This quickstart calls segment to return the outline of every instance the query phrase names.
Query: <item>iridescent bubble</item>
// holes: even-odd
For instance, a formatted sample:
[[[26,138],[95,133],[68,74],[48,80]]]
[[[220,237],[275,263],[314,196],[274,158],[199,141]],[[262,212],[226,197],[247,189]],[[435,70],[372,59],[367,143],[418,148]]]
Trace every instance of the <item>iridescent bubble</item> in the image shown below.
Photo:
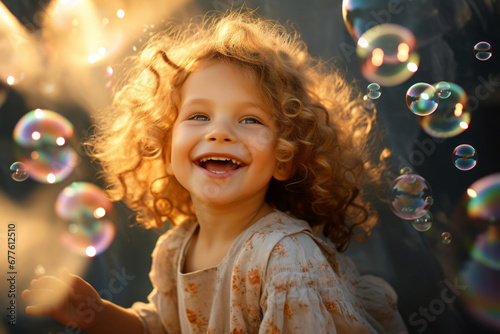
[[[116,231],[115,219],[115,215],[113,203],[109,200],[103,190],[93,184],[85,182],[74,182],[60,193],[55,204],[55,209],[58,216],[63,222],[65,228],[61,236],[62,244],[72,251],[82,255],[91,257],[101,253],[107,249],[114,239]]]
[[[391,192],[389,202],[391,210],[400,218],[408,220],[414,220],[423,216],[427,213],[433,203],[431,187],[427,181],[422,177],[416,174],[403,174],[394,180],[391,185]]]
[[[67,177],[77,165],[79,159],[75,149],[73,125],[64,117],[57,113],[49,110],[36,109],[25,114],[17,123],[14,129],[13,136],[18,148],[18,158],[26,166],[28,175],[34,180],[44,183],[52,183],[59,182]]]
[[[453,152],[452,159],[453,162],[456,167],[461,170],[466,171],[471,169],[477,164],[477,160],[478,156],[476,151],[471,145],[463,144],[456,147]]]
[[[375,103],[367,94],[363,96],[364,105],[366,109],[371,110],[375,108]]]
[[[477,59],[483,61],[490,59],[492,55],[491,46],[488,42],[483,41],[478,43],[474,46],[474,53]]]
[[[484,177],[476,181],[470,186],[468,191],[469,197],[469,201],[467,205],[467,211],[470,218],[475,219],[480,219],[492,222],[496,222],[500,221],[500,173],[496,173]]]
[[[441,240],[443,244],[450,244],[452,240],[452,237],[450,233],[448,232],[443,232],[441,235]]]
[[[410,167],[404,166],[406,167],[401,168],[400,173],[401,175],[408,174],[412,174],[413,172],[413,171]]]
[[[471,118],[470,113],[467,109],[468,99],[464,90],[459,86],[453,83],[449,83],[450,87],[449,91],[450,93],[448,98],[439,100],[439,103],[436,110],[432,114],[418,118],[418,120],[420,125],[425,132],[431,136],[439,138],[447,138],[455,136],[461,133],[467,129],[470,123]],[[438,84],[432,85],[436,88]]]
[[[426,83],[416,83],[409,88],[406,94],[406,103],[409,109],[415,114],[419,116],[424,116],[428,115],[432,113],[437,109],[439,100],[438,95],[434,87]]]
[[[375,83],[370,83],[367,87],[367,94],[370,99],[378,99],[381,95],[381,89],[379,84]]]
[[[15,162],[10,166],[10,170],[11,178],[16,181],[20,182],[25,181],[28,177],[27,169],[25,165],[23,163],[19,162]]]
[[[476,239],[473,247],[471,251],[471,256],[474,260],[479,262],[484,265],[492,269],[500,270],[500,225],[495,225],[491,224],[485,232],[478,235]]]
[[[435,88],[437,93],[439,97],[439,99],[444,99],[448,98],[451,94],[450,88],[450,84],[447,82],[443,81],[436,84],[435,83]]]
[[[460,271],[458,283],[461,286],[466,288],[460,290],[459,301],[470,314],[484,324],[500,330],[500,271],[496,270],[484,265],[478,261],[470,260],[465,263]]]
[[[357,45],[357,55],[360,62],[361,72],[368,82],[376,82],[382,86],[392,86],[400,84],[408,79],[417,71],[419,63],[419,56],[416,51],[416,40],[411,31],[399,25],[393,24],[382,24],[374,27],[365,32],[359,39]]]
[[[423,232],[428,230],[431,228],[433,221],[432,213],[428,212],[421,217],[411,221],[412,225],[414,229],[420,232]]]

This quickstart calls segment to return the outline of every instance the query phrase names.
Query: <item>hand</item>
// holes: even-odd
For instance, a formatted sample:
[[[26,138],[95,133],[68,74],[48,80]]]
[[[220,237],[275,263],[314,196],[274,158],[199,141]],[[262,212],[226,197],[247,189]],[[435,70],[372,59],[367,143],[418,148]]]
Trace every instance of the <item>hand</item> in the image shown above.
[[[32,304],[26,308],[26,313],[32,315],[39,315],[50,316],[59,322],[67,326],[85,330],[93,325],[96,314],[104,309],[104,303],[95,289],[88,283],[78,276],[69,274],[67,270],[63,270],[58,277],[50,276],[45,276],[32,280],[30,286],[31,290],[24,290],[21,297]]]

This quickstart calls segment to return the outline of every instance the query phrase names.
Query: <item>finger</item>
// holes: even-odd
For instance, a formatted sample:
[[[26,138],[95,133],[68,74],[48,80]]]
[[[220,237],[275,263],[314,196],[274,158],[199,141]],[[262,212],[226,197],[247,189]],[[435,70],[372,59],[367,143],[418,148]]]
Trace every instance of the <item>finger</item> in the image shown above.
[[[67,289],[68,287],[65,283],[58,278],[53,276],[42,276],[41,278],[35,279],[32,280],[30,285],[32,289],[51,289],[56,290],[63,289]]]
[[[33,291],[26,289],[22,292],[21,296],[24,301],[30,301],[30,300],[32,296],[32,292]]]
[[[51,316],[52,312],[52,307],[48,305],[39,305],[41,304],[37,305],[27,306],[25,310],[28,315],[34,315],[47,316]]]

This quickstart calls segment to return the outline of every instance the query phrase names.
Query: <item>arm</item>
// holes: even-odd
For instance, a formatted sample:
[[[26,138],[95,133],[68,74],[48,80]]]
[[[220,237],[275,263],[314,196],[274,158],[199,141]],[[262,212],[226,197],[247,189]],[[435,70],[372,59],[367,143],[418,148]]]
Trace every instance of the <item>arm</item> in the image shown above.
[[[85,330],[90,334],[95,334],[116,332],[123,333],[143,333],[142,324],[135,312],[121,307],[102,299],[94,288],[88,283],[78,276],[69,274],[65,271],[58,277],[46,276],[33,280],[30,286],[31,290],[24,290],[21,297],[32,304],[26,308],[26,314],[50,316],[66,326]]]

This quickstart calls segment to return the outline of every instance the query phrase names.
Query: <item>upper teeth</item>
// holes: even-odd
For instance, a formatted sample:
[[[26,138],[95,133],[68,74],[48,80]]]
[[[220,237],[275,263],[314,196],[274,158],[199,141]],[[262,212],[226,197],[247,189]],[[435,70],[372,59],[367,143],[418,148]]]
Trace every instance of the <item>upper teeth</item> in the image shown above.
[[[222,157],[203,157],[205,158],[201,158],[200,161],[201,163],[205,162],[209,160],[229,161],[230,161],[235,164],[240,165],[241,165],[241,162],[235,159],[233,159]]]

